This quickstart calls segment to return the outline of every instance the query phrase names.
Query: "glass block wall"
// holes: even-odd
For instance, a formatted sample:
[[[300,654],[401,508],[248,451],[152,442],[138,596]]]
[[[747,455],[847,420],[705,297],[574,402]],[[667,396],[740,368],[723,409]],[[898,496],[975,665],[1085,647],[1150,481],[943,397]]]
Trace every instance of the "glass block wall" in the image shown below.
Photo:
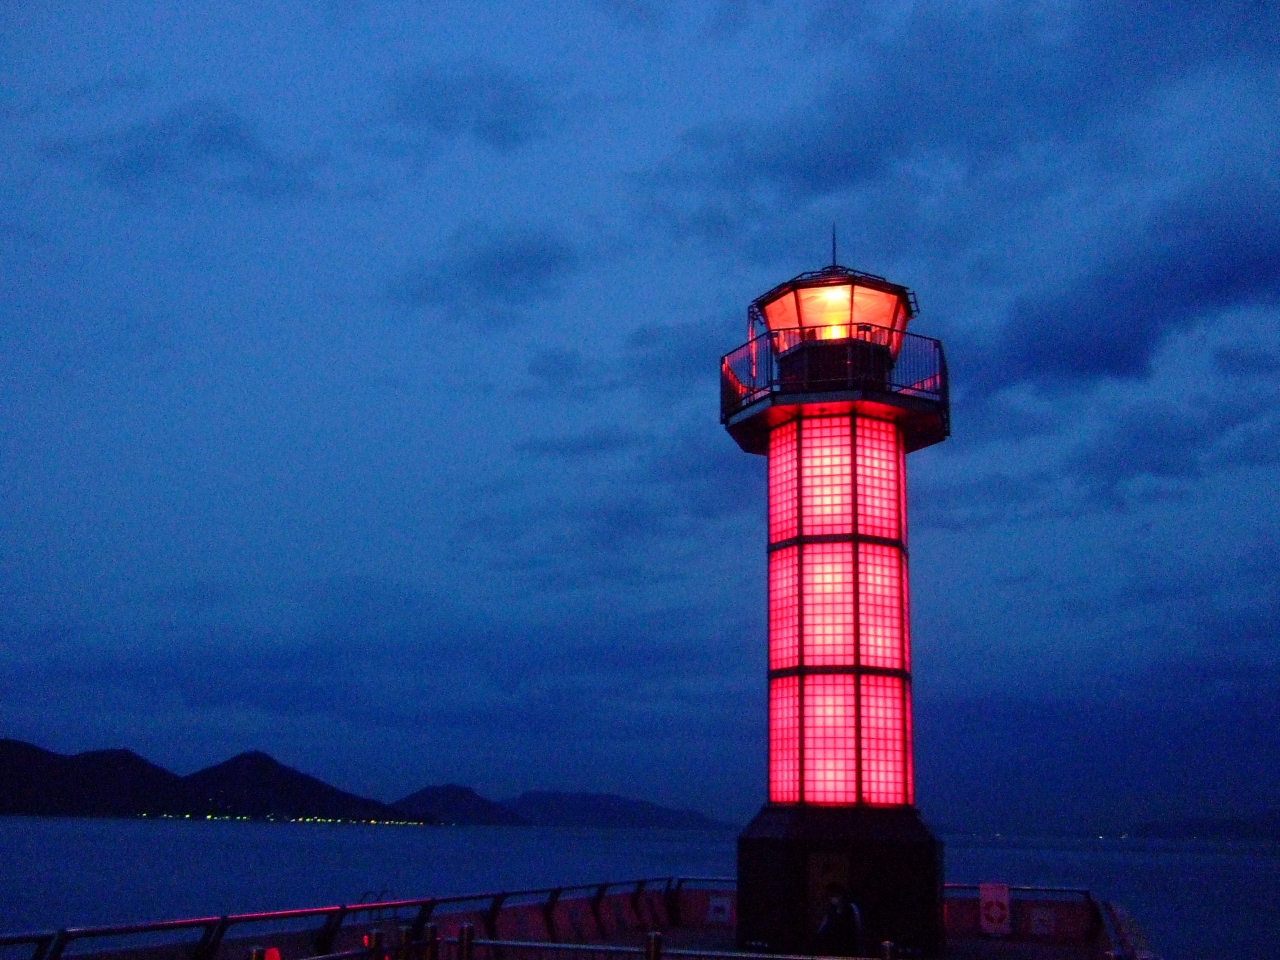
[[[855,415],[803,416],[774,427],[769,444],[769,779],[771,803],[903,805],[913,803],[904,456],[901,434],[893,422]]]

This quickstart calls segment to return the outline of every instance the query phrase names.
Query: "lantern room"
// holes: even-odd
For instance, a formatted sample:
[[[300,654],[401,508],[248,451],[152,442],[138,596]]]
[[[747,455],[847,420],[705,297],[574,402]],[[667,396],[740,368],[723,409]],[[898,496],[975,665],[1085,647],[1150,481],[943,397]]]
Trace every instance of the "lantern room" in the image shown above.
[[[902,334],[914,313],[911,295],[907,289],[876,277],[834,267],[796,278],[775,288],[753,302],[753,313],[761,317],[767,330],[773,333],[789,330],[805,331],[811,339],[838,340],[852,338],[869,339],[872,335]]]
[[[771,430],[796,416],[796,408],[821,400],[825,413],[847,413],[855,409],[897,423],[906,453],[940,442],[949,435],[949,405],[946,362],[940,341],[906,331],[918,310],[911,290],[877,276],[835,265],[797,276],[755,299],[748,308],[748,342],[721,358],[721,421],[746,452],[767,455]]]

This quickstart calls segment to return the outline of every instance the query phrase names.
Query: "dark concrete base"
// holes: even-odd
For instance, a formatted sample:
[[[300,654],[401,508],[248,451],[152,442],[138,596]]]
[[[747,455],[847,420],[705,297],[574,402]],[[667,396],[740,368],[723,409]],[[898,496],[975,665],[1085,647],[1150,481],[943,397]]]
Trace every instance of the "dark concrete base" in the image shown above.
[[[898,956],[940,957],[945,949],[942,907],[943,849],[913,807],[822,807],[798,805],[766,805],[738,838],[737,942],[740,949],[782,953],[812,953],[816,948],[815,935],[825,913],[828,888],[834,883],[842,888],[861,913],[864,931],[863,955],[879,955],[882,941],[893,941]]]

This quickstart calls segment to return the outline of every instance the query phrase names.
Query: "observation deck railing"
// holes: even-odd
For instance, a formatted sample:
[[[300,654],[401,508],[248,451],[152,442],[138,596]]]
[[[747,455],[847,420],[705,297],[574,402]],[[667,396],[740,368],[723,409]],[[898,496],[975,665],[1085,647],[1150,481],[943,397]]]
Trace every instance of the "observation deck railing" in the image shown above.
[[[737,913],[734,878],[666,877],[619,882],[428,898],[5,935],[0,933],[0,956],[26,960],[372,960],[640,960],[809,960],[793,956],[725,950],[721,943],[732,943]],[[1016,954],[1046,960],[1141,960],[1131,920],[1119,909],[1077,889],[1010,887],[1014,942],[1021,947],[1039,943],[1041,950]],[[967,960],[1008,960],[1008,950],[969,950],[975,946],[1008,947],[980,935],[978,887],[949,884],[945,886],[948,951]],[[866,943],[865,953],[894,956],[890,944]]]
[[[866,324],[853,326],[846,337],[831,338],[832,328],[810,327],[773,330],[761,334],[721,358],[721,421],[726,424],[738,413],[770,395],[860,391],[866,394],[887,394],[935,403],[946,423],[949,405],[947,366],[940,340]]]

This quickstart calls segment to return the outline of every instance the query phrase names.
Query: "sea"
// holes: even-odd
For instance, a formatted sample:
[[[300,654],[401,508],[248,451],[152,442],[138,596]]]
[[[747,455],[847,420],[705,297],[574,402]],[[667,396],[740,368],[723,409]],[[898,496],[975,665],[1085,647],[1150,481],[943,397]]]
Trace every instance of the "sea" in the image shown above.
[[[510,890],[665,876],[732,877],[735,867],[735,834],[691,831],[353,825],[185,820],[127,820],[0,817],[0,933],[386,900]],[[1153,949],[1167,960],[1213,957],[1228,960],[1273,960],[1280,955],[1280,848],[1242,843],[1119,839],[1063,840],[944,836],[948,882],[1085,887],[1099,897],[1125,906],[1147,933]]]

